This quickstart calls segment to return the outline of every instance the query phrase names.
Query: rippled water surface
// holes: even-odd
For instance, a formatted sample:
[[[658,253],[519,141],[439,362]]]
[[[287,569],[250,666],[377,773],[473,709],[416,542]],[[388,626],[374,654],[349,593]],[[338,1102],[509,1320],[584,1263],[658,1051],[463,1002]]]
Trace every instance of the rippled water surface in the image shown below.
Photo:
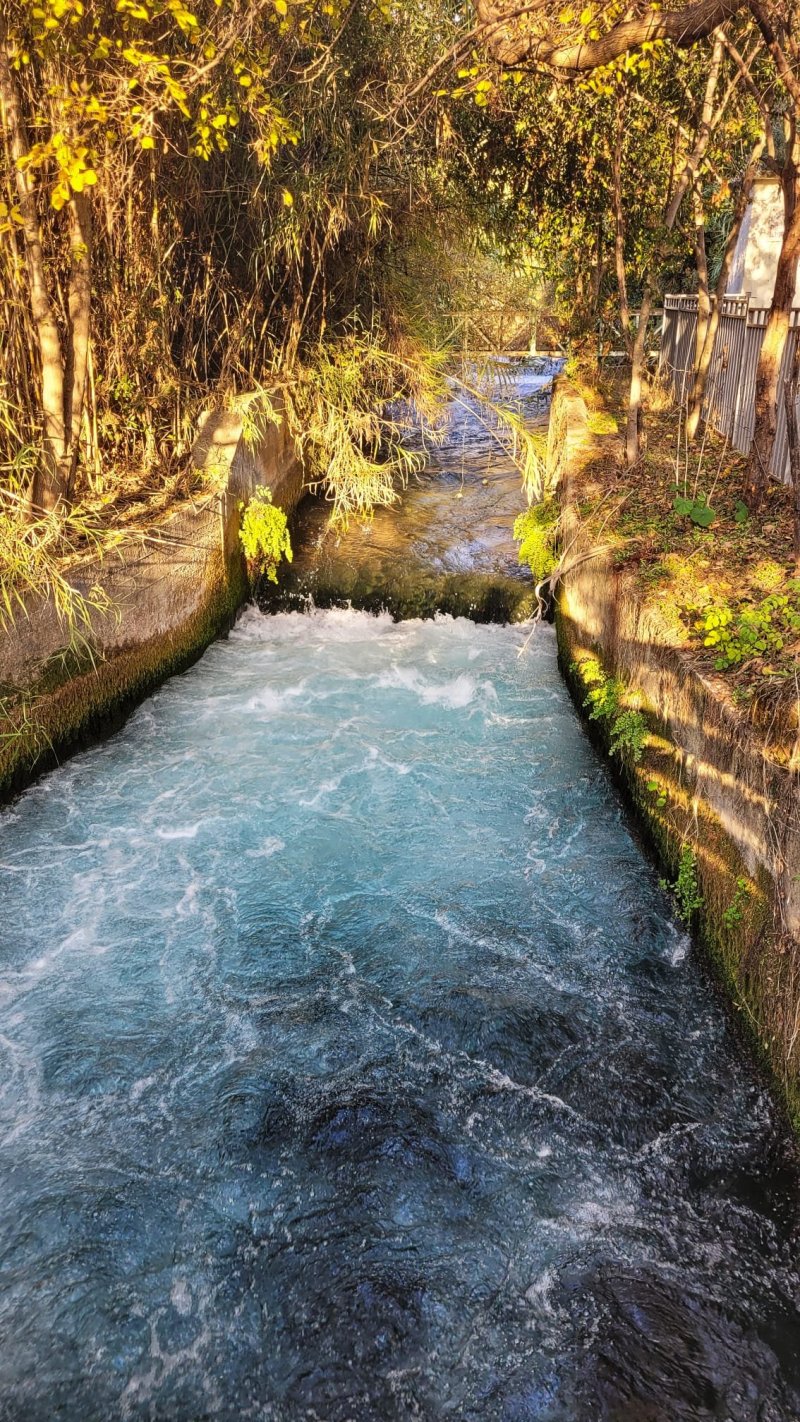
[[[46,779],[0,819],[3,945],[0,985],[0,1261],[0,1415],[4,1419],[118,1419],[505,1419],[766,1422],[800,1417],[795,1164],[763,1093],[737,1049],[566,697],[547,629],[520,659],[521,631],[448,620],[403,623],[338,611],[268,618],[248,612],[233,635],[139,709],[119,735]]]

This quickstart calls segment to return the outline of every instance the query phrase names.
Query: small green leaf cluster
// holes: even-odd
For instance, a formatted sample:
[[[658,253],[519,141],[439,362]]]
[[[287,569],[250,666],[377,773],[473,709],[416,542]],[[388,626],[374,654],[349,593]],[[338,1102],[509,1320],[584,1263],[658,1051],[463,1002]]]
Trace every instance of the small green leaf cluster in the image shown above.
[[[618,677],[609,678],[596,658],[585,658],[580,665],[580,672],[589,689],[583,704],[589,710],[589,719],[607,722],[610,734],[609,749],[610,754],[628,753],[635,764],[640,761],[648,733],[645,719],[640,712],[624,706],[625,685]]]
[[[664,808],[667,801],[667,794],[665,789],[655,779],[649,779],[646,787],[648,792],[655,797],[655,801],[657,808]]]
[[[537,584],[555,569],[557,560],[553,547],[553,538],[558,520],[558,508],[553,500],[534,504],[516,518],[513,529],[513,537],[519,544],[518,557],[520,564],[527,564]]]
[[[272,503],[271,491],[265,486],[258,486],[247,505],[241,504],[242,518],[239,536],[250,569],[257,575],[266,576],[269,581],[277,583],[277,572],[282,556],[290,563],[293,557],[286,515],[282,509]]]
[[[683,847],[680,857],[677,878],[672,884],[662,879],[661,886],[674,894],[677,901],[678,917],[688,926],[697,910],[703,906],[704,900],[699,887],[696,857],[688,845]]]
[[[771,593],[757,606],[747,606],[735,613],[728,604],[709,605],[695,622],[695,629],[703,634],[703,646],[716,649],[715,669],[726,670],[738,666],[752,658],[781,652],[787,643],[800,633],[800,580],[795,579],[788,582],[784,591]]]
[[[734,928],[742,921],[744,914],[744,909],[751,896],[750,887],[746,878],[738,877],[736,883],[736,889],[732,901],[723,913],[723,921],[726,927],[730,929]]]
[[[690,498],[679,494],[674,500],[673,505],[675,512],[681,516],[688,517],[692,523],[701,528],[709,528],[716,517],[716,511],[709,506],[705,495],[700,494],[695,498]]]

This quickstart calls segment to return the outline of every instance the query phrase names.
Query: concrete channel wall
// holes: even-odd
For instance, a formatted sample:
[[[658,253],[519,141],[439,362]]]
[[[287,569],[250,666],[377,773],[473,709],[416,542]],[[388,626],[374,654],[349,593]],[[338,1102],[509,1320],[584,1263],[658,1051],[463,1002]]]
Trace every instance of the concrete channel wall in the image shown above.
[[[248,591],[246,569],[239,540],[240,508],[260,484],[269,486],[275,503],[289,513],[300,499],[303,484],[302,469],[284,424],[268,424],[252,443],[244,439],[241,418],[228,412],[212,412],[204,419],[192,453],[196,467],[207,475],[209,491],[100,559],[89,558],[71,571],[69,580],[85,597],[98,587],[109,605],[106,611],[92,611],[90,626],[72,639],[49,599],[31,603],[0,642],[0,685],[5,713],[0,744],[0,796],[7,796],[91,738],[111,728],[164,678],[190,664],[218,633],[229,627]]]
[[[557,382],[551,418],[549,456],[563,508],[564,543],[575,566],[561,584],[557,601],[557,628],[562,668],[578,704],[583,706],[589,686],[584,666],[596,657],[606,674],[624,683],[626,704],[643,713],[650,733],[638,764],[630,753],[615,758],[624,786],[671,882],[676,879],[682,853],[692,855],[703,903],[694,921],[697,931],[780,1086],[797,1127],[800,1121],[800,742],[778,751],[767,729],[735,708],[722,678],[707,676],[656,606],[646,604],[633,571],[616,563],[613,548],[593,548],[580,514],[580,506],[598,498],[592,466],[608,453],[608,439],[591,435],[585,402],[564,380]]]

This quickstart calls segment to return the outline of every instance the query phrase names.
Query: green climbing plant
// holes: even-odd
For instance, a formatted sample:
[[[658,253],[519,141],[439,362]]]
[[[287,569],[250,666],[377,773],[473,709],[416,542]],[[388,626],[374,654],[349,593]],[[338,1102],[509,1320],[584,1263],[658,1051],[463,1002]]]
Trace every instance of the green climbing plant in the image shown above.
[[[723,913],[723,922],[728,929],[732,929],[742,922],[746,906],[751,896],[751,890],[747,879],[743,877],[737,877],[736,888],[731,902]]]
[[[646,722],[641,712],[625,705],[626,688],[622,680],[616,677],[608,677],[597,658],[586,657],[582,660],[578,668],[584,683],[589,689],[583,704],[588,709],[589,719],[605,722],[609,730],[609,754],[628,754],[635,763],[640,762],[648,733]]]
[[[689,846],[685,845],[681,851],[677,876],[673,883],[662,879],[661,886],[674,894],[677,904],[678,916],[686,925],[690,925],[695,913],[703,906],[704,899],[700,891],[696,856]]]
[[[286,513],[273,503],[270,489],[265,486],[259,486],[247,504],[241,503],[242,518],[239,536],[251,574],[255,576],[266,576],[269,581],[277,583],[277,572],[282,558],[291,563],[293,556]]]

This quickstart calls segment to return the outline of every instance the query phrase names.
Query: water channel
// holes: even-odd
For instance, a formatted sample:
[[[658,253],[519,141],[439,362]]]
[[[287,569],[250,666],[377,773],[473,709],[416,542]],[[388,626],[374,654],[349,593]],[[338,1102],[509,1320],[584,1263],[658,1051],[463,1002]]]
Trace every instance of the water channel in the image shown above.
[[[253,1420],[347,1422],[458,1418],[476,1422],[789,1422],[800,1417],[798,1171],[789,1138],[680,927],[558,676],[552,629],[543,627],[520,657],[527,629],[447,617],[399,622],[346,608],[265,614],[254,608],[186,674],[170,681],[113,737],[42,780],[0,818],[3,948],[0,969],[0,1418],[13,1422]]]

